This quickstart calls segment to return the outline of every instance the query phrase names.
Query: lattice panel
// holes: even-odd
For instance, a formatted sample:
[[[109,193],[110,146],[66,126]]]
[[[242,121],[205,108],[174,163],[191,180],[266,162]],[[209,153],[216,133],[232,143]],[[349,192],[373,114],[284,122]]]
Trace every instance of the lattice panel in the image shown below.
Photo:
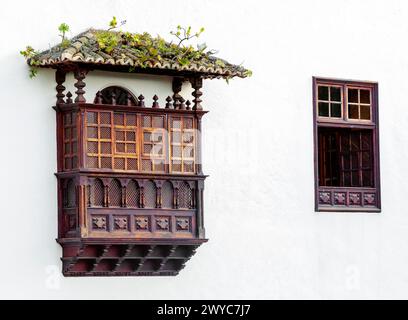
[[[112,169],[112,125],[111,127],[112,119],[112,112],[106,112],[86,111],[86,151],[87,153],[86,164],[88,168],[103,168]]]
[[[164,125],[164,116],[153,116],[143,115],[142,118],[143,131],[142,136],[142,154],[141,167],[142,171],[149,172],[164,172],[165,170],[164,161],[165,163],[165,157],[164,138],[165,134]]]
[[[145,208],[155,208],[156,206],[156,189],[155,184],[151,181],[147,181],[144,185],[144,202]]]
[[[137,123],[137,115],[132,113],[114,113],[115,137],[114,136],[115,143],[115,150],[114,154],[115,160],[115,164],[114,169],[119,170],[128,170],[135,171],[139,168],[137,164],[138,160]]]
[[[122,192],[121,185],[119,181],[115,179],[114,179],[110,182],[109,187],[109,206],[114,207],[119,207],[121,206],[122,198]]]
[[[135,208],[139,207],[140,189],[137,183],[138,182],[132,181],[129,182],[126,188],[126,202],[128,207],[135,207]]]
[[[167,181],[162,185],[161,191],[162,201],[162,208],[169,208],[169,209],[173,208],[173,188],[171,183]]]
[[[179,202],[179,208],[181,208],[188,209],[192,207],[192,203],[193,195],[192,189],[190,187],[187,183],[182,183],[179,188],[178,198]]]
[[[171,172],[180,173],[194,173],[195,153],[195,144],[194,121],[193,117],[170,117],[170,144]]]
[[[69,112],[64,114],[63,121],[63,164],[64,170],[70,170],[78,168],[78,136],[76,124],[76,113],[71,113]]]
[[[99,179],[95,179],[92,184],[91,187],[91,205],[94,206],[98,206],[100,207],[104,205],[104,186],[101,180]]]

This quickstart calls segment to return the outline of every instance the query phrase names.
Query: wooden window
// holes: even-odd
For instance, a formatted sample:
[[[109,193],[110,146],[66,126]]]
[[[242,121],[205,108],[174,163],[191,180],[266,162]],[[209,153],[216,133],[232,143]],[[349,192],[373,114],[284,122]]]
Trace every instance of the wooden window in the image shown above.
[[[378,116],[377,83],[372,83],[314,78],[314,112],[315,148],[316,210],[321,211],[380,211],[379,151],[378,134]]]
[[[112,157],[113,153],[112,148],[112,112],[100,112],[86,111],[86,129],[87,145],[86,149],[87,153],[87,168],[101,168],[112,169]]]
[[[63,164],[64,170],[70,170],[74,169],[78,167],[78,144],[77,129],[75,120],[76,116],[76,113],[68,112],[64,114],[63,123],[63,153],[64,157]]]
[[[194,123],[194,119],[191,117],[171,117],[169,126],[170,130],[170,152],[171,156],[170,163],[171,172],[180,173],[187,173],[191,174],[194,173],[195,155],[195,146]]]
[[[114,158],[114,169],[119,170],[123,170],[138,171],[138,147],[137,138],[138,134],[137,127],[137,115],[132,113],[114,113],[114,139],[115,143]]]
[[[147,172],[165,172],[165,140],[165,133],[164,124],[165,120],[164,116],[146,115],[141,115],[142,123],[142,135],[141,139],[142,141],[141,164],[141,170]]]

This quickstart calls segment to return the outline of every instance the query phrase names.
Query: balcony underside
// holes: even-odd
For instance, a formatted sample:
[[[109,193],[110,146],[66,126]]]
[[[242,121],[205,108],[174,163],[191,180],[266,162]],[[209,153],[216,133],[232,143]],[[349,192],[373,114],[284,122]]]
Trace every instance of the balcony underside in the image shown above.
[[[172,276],[176,275],[184,268],[185,264],[195,253],[197,248],[208,239],[108,239],[88,238],[84,239],[74,238],[65,238],[56,240],[63,248],[63,255],[62,259],[64,276]]]

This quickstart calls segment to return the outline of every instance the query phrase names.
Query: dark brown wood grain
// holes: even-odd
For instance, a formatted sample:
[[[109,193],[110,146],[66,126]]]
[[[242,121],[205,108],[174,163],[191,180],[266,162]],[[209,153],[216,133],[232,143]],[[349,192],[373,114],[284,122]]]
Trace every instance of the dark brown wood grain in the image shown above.
[[[63,249],[63,275],[71,276],[177,275],[200,244],[207,241],[203,221],[203,193],[205,176],[202,172],[201,161],[201,118],[206,112],[200,108],[201,82],[195,78],[195,107],[191,108],[190,103],[179,94],[184,79],[177,77],[173,82],[174,96],[167,98],[165,103],[155,94],[148,106],[142,93],[137,95],[120,87],[110,87],[98,91],[92,103],[85,101],[86,74],[91,70],[76,67],[56,71],[57,102],[55,106],[57,127],[58,232],[58,241]],[[71,93],[65,93],[64,81],[67,72],[74,72],[76,92],[74,100]],[[162,161],[166,164],[156,171],[156,161]],[[152,167],[145,167],[146,161],[152,161]]]

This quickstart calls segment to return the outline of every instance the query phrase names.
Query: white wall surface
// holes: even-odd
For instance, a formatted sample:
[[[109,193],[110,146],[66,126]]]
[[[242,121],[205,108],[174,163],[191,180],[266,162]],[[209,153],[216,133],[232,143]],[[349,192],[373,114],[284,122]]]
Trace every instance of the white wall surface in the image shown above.
[[[5,1],[0,12],[0,124],[1,149],[0,220],[0,298],[56,298],[170,299],[323,298],[408,298],[408,215],[406,204],[408,185],[408,98],[408,2],[379,0],[309,1],[154,1],[87,1],[20,1]],[[57,27],[62,21],[71,25],[71,37],[90,27],[104,28],[113,15],[128,20],[124,30],[162,35],[169,39],[169,31],[179,24],[207,28],[201,39],[212,48],[220,50],[219,56],[235,63],[242,63],[254,72],[253,78],[232,80],[228,86],[223,80],[204,81],[203,107],[211,112],[204,118],[203,151],[204,171],[211,176],[206,180],[205,203],[205,223],[209,242],[198,249],[197,253],[178,277],[62,278],[60,271],[61,248],[55,241],[57,235],[55,114],[51,107],[55,100],[53,71],[42,70],[34,81],[28,78],[28,67],[18,52],[28,44],[43,50],[59,41]],[[378,214],[314,213],[312,102],[312,76],[378,81],[379,93],[382,212]],[[96,90],[108,84],[122,84],[137,93],[143,93],[149,102],[155,92],[163,100],[172,87],[167,77],[156,81],[138,76],[112,77],[106,78],[96,73],[87,81],[87,98],[92,99]]]

